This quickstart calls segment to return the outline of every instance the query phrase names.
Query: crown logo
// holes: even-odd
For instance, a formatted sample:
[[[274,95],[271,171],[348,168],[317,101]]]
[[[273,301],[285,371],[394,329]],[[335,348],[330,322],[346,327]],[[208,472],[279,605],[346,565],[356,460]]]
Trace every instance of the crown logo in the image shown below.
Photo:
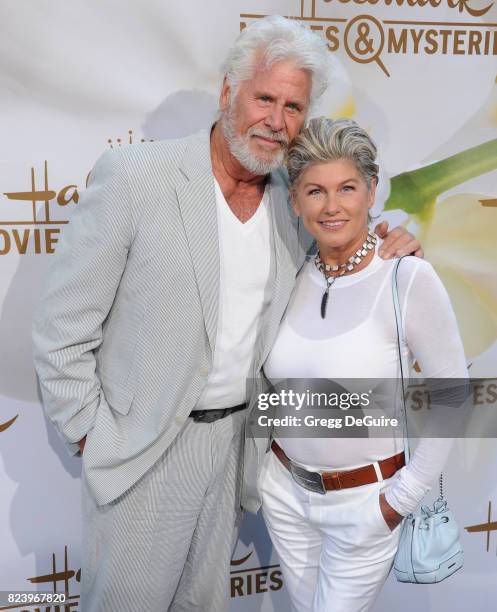
[[[133,130],[129,129],[128,132],[128,136],[124,139],[120,138],[116,138],[115,144],[112,138],[108,138],[107,142],[110,148],[115,148],[113,146],[120,147],[124,144],[133,144]],[[148,140],[141,138],[139,142],[153,142],[153,138]]]

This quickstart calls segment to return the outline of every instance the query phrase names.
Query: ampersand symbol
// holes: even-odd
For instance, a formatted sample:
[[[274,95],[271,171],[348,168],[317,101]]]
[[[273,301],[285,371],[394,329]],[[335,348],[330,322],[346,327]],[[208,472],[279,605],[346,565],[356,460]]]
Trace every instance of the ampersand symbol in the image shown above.
[[[373,39],[369,38],[370,28],[369,24],[365,23],[360,23],[357,29],[358,37],[355,43],[355,49],[358,54],[363,55],[369,53],[373,53],[374,48],[373,43]]]
[[[385,34],[383,28],[383,24],[375,18],[369,15],[358,15],[347,22],[344,34],[344,43],[345,49],[350,58],[355,61],[363,64],[367,64],[371,62],[375,61],[388,78],[390,75],[380,57],[385,43]],[[370,35],[372,31],[374,36]]]

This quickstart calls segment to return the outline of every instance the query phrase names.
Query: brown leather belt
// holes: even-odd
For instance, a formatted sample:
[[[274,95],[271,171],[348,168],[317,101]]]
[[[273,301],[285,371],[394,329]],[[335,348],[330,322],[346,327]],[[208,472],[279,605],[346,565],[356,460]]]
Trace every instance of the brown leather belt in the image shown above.
[[[307,489],[324,494],[328,491],[336,490],[360,486],[373,483],[378,481],[377,475],[373,463],[353,470],[337,472],[311,472],[291,461],[274,439],[271,444],[271,448],[280,461],[291,473],[296,482]],[[384,479],[391,478],[405,463],[404,451],[394,456],[382,460],[378,462],[381,473]]]

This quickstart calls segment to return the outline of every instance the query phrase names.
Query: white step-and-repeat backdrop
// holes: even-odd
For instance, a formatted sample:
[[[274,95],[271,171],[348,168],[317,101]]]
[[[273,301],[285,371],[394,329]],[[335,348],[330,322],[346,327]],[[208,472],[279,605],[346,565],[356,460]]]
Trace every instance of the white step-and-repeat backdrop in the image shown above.
[[[2,152],[0,166],[0,590],[64,590],[69,603],[59,610],[78,610],[79,579],[80,458],[70,458],[41,410],[31,355],[31,318],[50,258],[75,207],[94,161],[106,147],[186,135],[213,122],[221,79],[219,66],[240,28],[266,14],[277,13],[297,19],[325,39],[330,52],[341,60],[318,114],[352,117],[371,132],[381,151],[382,179],[376,211],[396,224],[403,223],[421,238],[427,256],[442,277],[455,305],[473,377],[487,378],[475,390],[475,406],[496,406],[497,303],[497,3],[493,0],[220,0],[202,1],[132,0],[3,0],[0,6],[0,116]],[[491,510],[497,503],[497,445],[493,439],[458,441],[447,471],[447,495],[461,525],[466,557],[465,568],[448,581],[433,586],[401,585],[390,577],[377,604],[376,611],[494,611],[497,597],[497,512]],[[247,515],[232,562],[231,610],[286,611],[290,609],[280,570],[261,518]],[[59,608],[41,605],[43,612]]]

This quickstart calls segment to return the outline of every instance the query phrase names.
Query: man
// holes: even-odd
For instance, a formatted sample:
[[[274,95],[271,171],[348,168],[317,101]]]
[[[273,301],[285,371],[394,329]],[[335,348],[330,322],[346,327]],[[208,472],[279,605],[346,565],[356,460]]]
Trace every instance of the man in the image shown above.
[[[84,612],[155,610],[221,612],[228,607],[229,564],[238,519],[247,379],[257,374],[270,347],[309,242],[289,211],[285,175],[279,169],[289,142],[299,133],[311,102],[325,85],[327,52],[317,36],[280,16],[259,21],[241,34],[228,59],[220,100],[221,117],[212,130],[179,140],[148,143],[107,152],[97,161],[89,184],[59,246],[34,325],[35,359],[46,411],[73,450],[84,449],[82,488],[83,516],[82,565],[82,608]],[[408,235],[397,232],[387,243],[390,252],[415,250],[418,246]]]

